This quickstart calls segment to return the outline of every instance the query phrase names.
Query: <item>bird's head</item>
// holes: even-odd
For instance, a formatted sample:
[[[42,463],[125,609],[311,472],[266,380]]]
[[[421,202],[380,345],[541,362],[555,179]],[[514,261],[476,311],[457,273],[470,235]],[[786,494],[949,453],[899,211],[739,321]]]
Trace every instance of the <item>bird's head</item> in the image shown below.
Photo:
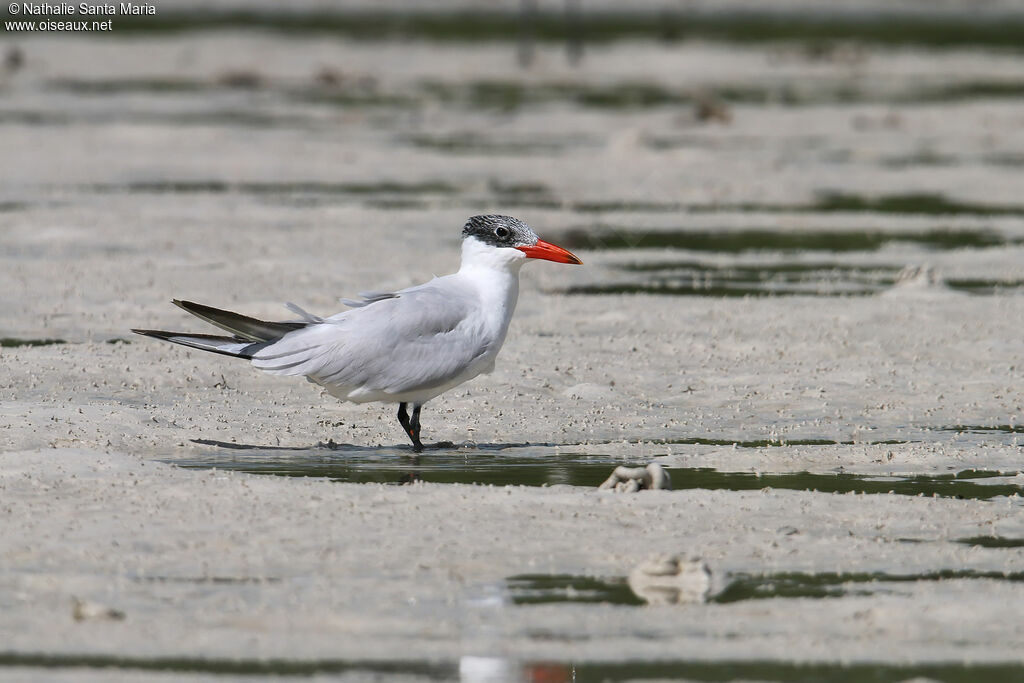
[[[534,258],[569,264],[582,264],[581,260],[569,251],[540,239],[526,223],[510,216],[494,215],[479,215],[469,218],[463,229],[464,253],[467,249],[478,254],[482,258],[492,258],[515,265],[522,265],[525,259]]]

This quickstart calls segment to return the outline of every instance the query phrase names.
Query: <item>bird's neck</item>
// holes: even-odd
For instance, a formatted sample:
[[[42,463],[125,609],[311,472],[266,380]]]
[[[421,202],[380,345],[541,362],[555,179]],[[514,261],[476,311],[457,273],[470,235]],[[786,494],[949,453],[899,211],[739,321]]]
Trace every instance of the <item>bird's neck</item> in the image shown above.
[[[460,271],[475,270],[493,270],[506,272],[517,278],[520,269],[527,259],[524,253],[516,249],[508,248],[496,248],[485,244],[474,237],[468,237],[463,240]]]
[[[463,240],[460,274],[503,288],[511,287],[518,288],[519,271],[526,261],[526,256],[519,250],[508,248],[495,248],[484,244],[473,237],[469,237]]]
[[[486,311],[494,318],[493,322],[502,328],[506,327],[516,306],[519,288],[519,271],[526,261],[525,255],[513,249],[497,249],[489,247],[470,237],[464,240],[461,266],[458,275],[470,282],[477,290]]]

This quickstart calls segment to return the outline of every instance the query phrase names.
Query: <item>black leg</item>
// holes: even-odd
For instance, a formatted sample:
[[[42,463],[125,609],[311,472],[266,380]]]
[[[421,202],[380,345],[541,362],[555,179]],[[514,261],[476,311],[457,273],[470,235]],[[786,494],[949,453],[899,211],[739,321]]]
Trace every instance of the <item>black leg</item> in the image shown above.
[[[413,443],[414,452],[421,452],[423,449],[423,445],[420,439],[420,424],[419,419],[421,406],[414,405],[412,418],[410,419],[407,410],[407,403],[400,403],[398,413],[398,418],[403,428]]]
[[[410,430],[409,432],[414,444],[414,449],[417,453],[423,450],[423,445],[420,439],[420,417],[421,405],[414,404],[414,406],[410,422]]]
[[[400,403],[398,411],[397,416],[404,431],[408,434],[410,430],[409,419],[407,412],[407,403]]]

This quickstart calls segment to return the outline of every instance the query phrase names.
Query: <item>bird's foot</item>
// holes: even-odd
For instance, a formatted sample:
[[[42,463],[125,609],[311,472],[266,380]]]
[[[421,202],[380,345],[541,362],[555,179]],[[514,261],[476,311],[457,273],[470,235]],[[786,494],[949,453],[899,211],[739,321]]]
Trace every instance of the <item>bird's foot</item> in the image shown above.
[[[418,454],[423,452],[425,450],[434,450],[456,448],[456,444],[450,441],[444,441],[428,444],[424,444],[417,439],[413,444],[412,448],[413,452]]]

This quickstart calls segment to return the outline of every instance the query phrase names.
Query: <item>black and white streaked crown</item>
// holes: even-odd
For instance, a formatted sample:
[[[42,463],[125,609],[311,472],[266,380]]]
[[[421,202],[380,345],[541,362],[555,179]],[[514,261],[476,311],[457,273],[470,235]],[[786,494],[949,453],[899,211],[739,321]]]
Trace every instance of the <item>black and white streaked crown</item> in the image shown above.
[[[531,228],[524,222],[513,217],[501,215],[477,215],[469,218],[463,229],[463,237],[473,237],[490,246],[499,247],[513,247],[534,245],[537,241],[537,236]]]

